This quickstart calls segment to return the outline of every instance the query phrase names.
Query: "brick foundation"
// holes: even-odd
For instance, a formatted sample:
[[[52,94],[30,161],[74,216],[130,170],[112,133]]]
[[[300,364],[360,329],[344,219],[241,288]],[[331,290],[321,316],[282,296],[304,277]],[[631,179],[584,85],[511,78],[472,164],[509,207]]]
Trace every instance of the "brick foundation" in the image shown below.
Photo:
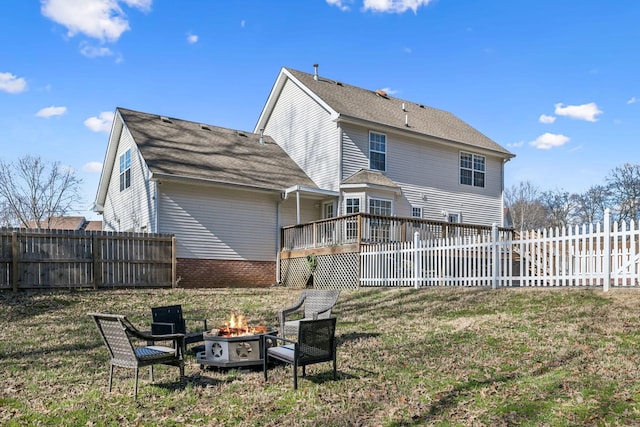
[[[275,284],[276,265],[275,261],[242,261],[207,259],[197,259],[177,258],[177,266],[178,288],[209,288],[232,287],[267,287]]]

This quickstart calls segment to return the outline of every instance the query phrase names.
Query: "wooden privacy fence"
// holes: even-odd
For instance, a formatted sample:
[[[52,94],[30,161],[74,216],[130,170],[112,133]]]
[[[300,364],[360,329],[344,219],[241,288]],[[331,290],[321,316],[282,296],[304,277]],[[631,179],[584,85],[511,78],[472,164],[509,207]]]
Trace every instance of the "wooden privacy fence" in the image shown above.
[[[577,226],[569,228],[530,231],[512,236],[498,232],[498,228],[494,226],[491,234],[423,240],[416,234],[413,242],[383,244],[363,246],[361,251],[360,286],[367,286],[490,286],[494,288],[509,286],[602,286],[605,291],[612,286],[623,287],[640,286],[640,224],[633,222],[611,222],[608,209],[603,224]]]
[[[173,287],[176,281],[175,237],[167,234],[127,233],[0,228],[0,290],[52,289],[69,288],[67,289],[123,287]]]

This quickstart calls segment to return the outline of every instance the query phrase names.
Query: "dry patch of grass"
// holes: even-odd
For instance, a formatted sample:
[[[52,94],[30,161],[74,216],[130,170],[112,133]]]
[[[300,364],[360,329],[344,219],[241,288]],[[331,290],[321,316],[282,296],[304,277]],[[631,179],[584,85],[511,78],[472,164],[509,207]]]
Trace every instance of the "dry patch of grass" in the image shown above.
[[[4,319],[0,331],[0,425],[212,425],[269,426],[284,425],[365,426],[460,425],[522,426],[640,425],[640,294],[638,290],[530,289],[495,290],[466,288],[428,289],[364,289],[342,293],[335,313],[338,317],[338,381],[331,381],[330,364],[311,366],[297,391],[293,391],[290,367],[274,366],[265,384],[261,372],[201,370],[194,356],[187,357],[187,383],[179,384],[177,368],[156,367],[156,382],[150,383],[145,372],[141,372],[138,402],[132,400],[133,370],[116,369],[113,393],[107,393],[108,354],[87,312],[96,311],[126,314],[141,330],[150,326],[150,306],[181,303],[186,314],[209,319],[209,325],[223,324],[232,310],[249,316],[254,323],[276,324],[276,311],[294,301],[299,291],[280,288],[263,289],[159,290],[130,290],[42,293],[0,293],[0,318]]]

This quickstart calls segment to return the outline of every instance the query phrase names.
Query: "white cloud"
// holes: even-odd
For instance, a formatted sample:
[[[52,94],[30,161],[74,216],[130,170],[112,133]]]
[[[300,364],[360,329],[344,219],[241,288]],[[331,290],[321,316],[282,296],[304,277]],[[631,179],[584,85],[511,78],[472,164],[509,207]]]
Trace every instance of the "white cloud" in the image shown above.
[[[338,8],[343,11],[349,11],[350,7],[344,3],[351,3],[351,0],[326,0],[327,3]]]
[[[245,20],[241,20],[241,24],[240,22],[241,28],[245,28],[246,22]]]
[[[524,145],[524,141],[519,141],[519,142],[507,144],[508,147],[512,147],[517,148],[522,147]]]
[[[400,91],[393,89],[390,88],[386,87],[388,88],[382,88],[381,90],[385,92],[388,95],[393,95],[398,93]]]
[[[417,9],[422,6],[426,6],[433,0],[364,0],[364,10],[371,10],[375,12],[380,12],[403,13],[411,9],[414,13],[417,13]]]
[[[61,107],[52,106],[41,109],[36,114],[37,117],[50,118],[48,117],[58,116],[62,115],[66,113],[67,109],[66,107]]]
[[[638,99],[634,96],[630,98],[627,102],[627,104],[634,104],[638,102]]]
[[[591,122],[597,121],[597,115],[602,114],[602,112],[597,106],[595,102],[591,102],[591,103],[579,105],[571,105],[563,106],[563,103],[559,103],[555,104],[555,114],[562,116],[566,116],[574,119],[583,120]]]
[[[544,149],[548,150],[554,147],[560,147],[569,142],[570,138],[564,135],[560,134],[545,133],[529,144],[539,149]]]
[[[25,79],[21,77],[18,77],[10,73],[4,73],[0,72],[0,91],[4,91],[8,93],[19,93],[25,91],[27,87],[27,84]]]
[[[100,173],[102,170],[102,163],[94,161],[90,162],[89,162],[84,165],[83,165],[82,169],[84,172],[95,173]]]
[[[187,42],[190,44],[194,44],[198,42],[199,38],[199,36],[194,34],[188,34],[187,37]]]
[[[109,133],[111,130],[112,124],[114,117],[114,112],[102,112],[96,117],[90,117],[84,121],[84,125],[94,132],[100,132]]]
[[[41,0],[41,11],[42,15],[63,26],[67,29],[69,38],[79,33],[104,41],[116,42],[124,32],[130,29],[126,15],[120,6],[120,2],[146,12],[150,9],[152,0]]]
[[[109,56],[113,56],[113,51],[109,48],[102,46],[99,47],[90,45],[84,41],[81,45],[80,50],[81,54],[86,57],[91,58]]]
[[[555,122],[556,121],[556,117],[543,114],[542,114],[538,119],[540,123],[546,124],[550,124]]]

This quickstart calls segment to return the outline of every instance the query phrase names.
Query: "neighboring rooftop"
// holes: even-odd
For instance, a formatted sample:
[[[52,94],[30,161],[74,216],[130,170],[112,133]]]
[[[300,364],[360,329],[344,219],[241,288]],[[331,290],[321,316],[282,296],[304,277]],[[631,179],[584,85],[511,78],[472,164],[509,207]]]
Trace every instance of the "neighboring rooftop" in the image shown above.
[[[23,228],[36,229],[76,230],[75,231],[81,230],[90,231],[102,231],[102,221],[87,221],[84,216],[52,216],[40,221],[39,224],[35,221],[31,221]]]

